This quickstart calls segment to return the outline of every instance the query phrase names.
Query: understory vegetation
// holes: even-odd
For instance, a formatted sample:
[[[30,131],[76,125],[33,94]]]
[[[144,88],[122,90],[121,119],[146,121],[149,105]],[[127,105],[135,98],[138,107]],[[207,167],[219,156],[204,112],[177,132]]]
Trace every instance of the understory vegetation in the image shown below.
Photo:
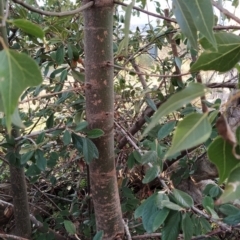
[[[60,239],[103,240],[112,239],[161,239],[166,240],[189,239],[239,239],[240,213],[240,127],[239,96],[240,48],[240,19],[233,13],[239,11],[239,0],[227,1],[192,0],[152,1],[140,0],[128,2],[122,1],[101,1],[15,0],[9,1],[1,0],[0,5],[0,113],[0,239]]]

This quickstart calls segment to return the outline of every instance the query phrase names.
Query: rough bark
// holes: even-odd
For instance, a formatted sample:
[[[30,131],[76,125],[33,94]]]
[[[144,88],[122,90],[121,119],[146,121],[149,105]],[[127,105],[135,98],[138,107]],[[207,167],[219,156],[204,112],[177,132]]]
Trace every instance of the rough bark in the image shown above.
[[[97,230],[104,230],[104,235],[103,239],[121,239],[124,233],[124,230],[118,190],[114,157],[114,104],[113,71],[113,67],[107,63],[113,64],[112,37],[113,1],[106,1],[96,0],[93,7],[85,10],[84,15],[85,28],[84,33],[85,65],[85,74],[86,114],[90,129],[99,128],[104,131],[104,135],[94,141],[99,151],[99,158],[92,161],[89,166],[90,174],[91,191],[94,207],[96,220]],[[88,1],[84,1],[86,4]]]
[[[27,191],[24,169],[23,167],[19,167],[9,163],[10,173],[10,178],[13,198],[14,212],[15,225],[16,225],[15,229],[15,233],[16,235],[21,237],[30,238],[31,236],[31,224],[29,214],[29,209]],[[13,138],[14,137],[18,137],[19,136],[19,132],[13,128],[12,133]],[[17,155],[18,153],[18,148],[14,148],[9,151],[14,151],[16,152],[12,152],[9,156]],[[10,160],[10,157],[8,157],[8,160]]]

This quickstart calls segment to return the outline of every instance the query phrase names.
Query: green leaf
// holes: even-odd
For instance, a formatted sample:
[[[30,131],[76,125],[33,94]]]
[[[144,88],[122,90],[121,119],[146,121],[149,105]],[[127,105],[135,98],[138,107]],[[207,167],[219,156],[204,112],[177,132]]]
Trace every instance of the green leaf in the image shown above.
[[[202,204],[205,209],[209,208],[214,209],[214,202],[212,198],[208,196],[205,196],[202,201]]]
[[[153,166],[149,168],[146,173],[143,180],[141,181],[145,184],[148,183],[153,180],[159,175],[160,171],[160,167],[158,166]]]
[[[80,131],[84,129],[88,126],[88,122],[84,121],[80,123],[76,126],[75,130],[76,132]]]
[[[155,112],[157,109],[156,105],[152,99],[148,98],[146,98],[146,102],[149,107],[151,107]]]
[[[93,138],[98,138],[104,135],[104,131],[103,131],[100,129],[93,129],[87,132],[87,137],[90,138],[95,139]]]
[[[144,206],[144,208],[142,214],[142,221],[144,228],[147,232],[152,232],[152,227],[154,219],[152,217],[155,213],[157,211],[157,207],[155,202],[155,198],[151,198],[151,201],[147,201],[147,202]],[[150,220],[151,218],[151,222]]]
[[[93,240],[102,240],[104,232],[101,230],[102,231],[98,231],[94,237]]]
[[[78,72],[79,71],[72,70],[71,72],[73,77],[75,81],[77,81],[81,83],[84,83],[85,81],[85,74]]]
[[[240,126],[238,126],[236,130],[236,134],[235,132],[236,138],[238,145],[240,145]]]
[[[181,29],[183,33],[188,39],[191,45],[194,49],[197,49],[198,48],[197,39],[197,30],[194,24],[191,14],[188,9],[186,5],[184,0],[173,0],[173,12]]]
[[[54,113],[52,113],[49,117],[46,122],[46,126],[48,129],[53,127],[54,123]]]
[[[125,16],[125,23],[123,33],[124,31],[124,39],[122,48],[124,51],[124,55],[127,55],[128,53],[129,36],[130,24],[132,12],[133,7],[135,3],[135,0],[131,0],[133,1],[127,6]]]
[[[162,240],[174,240],[178,239],[178,236],[180,229],[181,216],[180,212],[172,211],[170,211],[166,220],[164,224],[164,226],[162,230]]]
[[[178,92],[172,96],[164,103],[161,106],[154,114],[150,123],[145,130],[142,136],[146,136],[149,131],[154,127],[157,125],[161,118],[170,113],[178,109],[184,105],[190,102],[196,98],[201,96],[205,93],[204,89],[205,89],[203,85],[198,83],[190,83],[186,88],[181,91]]]
[[[41,28],[37,25],[25,19],[18,19],[10,21],[16,26],[25,32],[36,37],[43,39],[44,37],[44,33],[42,29],[43,28]]]
[[[47,162],[44,156],[44,152],[38,149],[37,149],[35,153],[36,162],[36,166],[42,171],[44,171],[46,169],[47,163]]]
[[[207,114],[192,113],[192,114],[187,115],[183,120],[179,122],[175,131],[172,142],[172,145],[165,155],[165,158],[172,156],[177,153],[181,151],[198,145],[202,143],[208,139],[210,137],[211,133],[211,126],[208,120],[208,118]]]
[[[137,208],[134,213],[134,218],[136,219],[142,216],[143,214],[143,213],[145,206],[146,205],[152,203],[150,204],[155,204],[156,199],[157,195],[156,193],[152,195],[148,198],[139,206]],[[149,202],[151,203],[148,203]]]
[[[184,213],[182,216],[182,228],[184,240],[191,240],[191,239],[193,235],[193,229],[194,227],[191,219],[189,215],[189,213]]]
[[[71,141],[71,133],[67,130],[66,129],[63,136],[63,140],[64,146],[68,145]]]
[[[158,132],[158,140],[161,140],[170,134],[174,128],[176,124],[176,121],[170,121],[168,122],[162,126]]]
[[[217,46],[215,38],[213,32],[214,21],[214,17],[212,5],[210,0],[184,0],[187,7],[192,17],[192,19],[197,29],[201,34],[207,38],[209,42],[213,45],[216,50]]]
[[[173,189],[173,195],[179,205],[183,206],[185,208],[191,208],[194,204],[192,197],[186,193],[182,191],[177,189]]]
[[[26,163],[28,162],[26,161],[29,161],[33,155],[34,153],[34,151],[30,151],[26,153],[21,156],[21,158],[20,162],[22,165]]]
[[[221,204],[231,201],[233,201],[240,198],[240,169],[239,165],[229,174],[228,178],[227,183],[226,183],[224,191],[220,198],[219,200],[218,198],[218,203]]]
[[[220,212],[227,216],[230,215],[234,215],[238,213],[240,213],[240,209],[236,207],[231,204],[224,204],[222,205],[218,208]]]
[[[164,207],[164,205],[162,204],[164,200],[167,201],[169,201],[169,197],[166,195],[167,194],[162,191],[160,191],[157,193],[156,202],[157,206],[159,209],[163,209]]]
[[[201,44],[204,45],[207,50],[202,53],[199,57],[197,61],[192,65],[190,71],[195,72],[201,70],[214,70],[222,72],[225,72],[230,70],[239,62],[240,58],[240,36],[234,35],[236,34],[226,33],[216,33],[215,36],[217,42],[218,48],[217,52],[214,48],[209,47],[209,43],[208,45],[206,38],[201,40]]]
[[[203,230],[202,229],[203,234],[205,234],[211,231],[212,229],[210,224],[205,218],[201,217],[200,216],[199,221],[201,225]]]
[[[152,163],[156,162],[158,158],[157,153],[156,151],[149,151],[145,153],[141,156],[141,161],[139,162],[143,164],[151,162]]]
[[[165,207],[169,209],[179,211],[183,210],[184,209],[180,206],[176,204],[171,202],[168,200],[163,200],[161,204],[162,204],[162,207]]]
[[[86,138],[82,138],[83,146],[83,152],[84,158],[87,164],[88,162],[88,164],[95,158],[97,159],[99,156],[98,150],[95,145],[90,139]]]
[[[154,220],[152,224],[152,232],[154,232],[163,224],[166,219],[168,215],[170,210],[166,208],[164,208],[159,210],[158,210],[155,215],[154,218]]]
[[[64,57],[65,53],[64,50],[64,46],[63,45],[59,47],[56,52],[56,62],[59,66],[60,65],[64,62]]]
[[[236,213],[235,215],[231,215],[223,219],[223,222],[229,225],[235,225],[239,224],[240,220],[240,212]]]
[[[232,152],[232,147],[229,143],[225,141],[220,137],[218,137],[211,143],[208,149],[208,154],[209,160],[215,164],[218,170],[219,176],[219,182],[220,184],[224,182],[229,175],[233,168],[235,168],[238,163],[239,165],[239,160],[237,160],[234,156]]]
[[[10,133],[11,125],[11,116],[13,115],[16,108],[18,104],[18,100],[21,95],[27,87],[32,86],[36,86],[42,82],[42,78],[41,73],[35,61],[25,54],[16,52],[12,50],[5,49],[0,52],[0,93],[4,110],[6,117],[6,123],[8,131]]]
[[[74,224],[73,222],[72,224],[72,222],[68,220],[64,220],[64,226],[67,232],[72,235],[75,234],[76,234],[76,228]]]

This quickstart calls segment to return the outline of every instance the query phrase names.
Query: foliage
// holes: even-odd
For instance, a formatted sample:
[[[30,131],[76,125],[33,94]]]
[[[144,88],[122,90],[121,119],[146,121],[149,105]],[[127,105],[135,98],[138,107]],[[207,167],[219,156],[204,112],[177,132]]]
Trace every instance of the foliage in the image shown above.
[[[209,96],[207,88],[198,78],[200,70],[211,70],[223,73],[231,70],[239,75],[240,47],[240,39],[237,33],[229,31],[228,27],[219,32],[210,0],[172,0],[173,6],[165,21],[160,20],[155,24],[150,22],[142,29],[140,25],[135,28],[130,25],[132,16],[144,14],[136,10],[135,5],[143,9],[149,2],[142,0],[131,2],[124,10],[118,5],[114,14],[114,28],[113,42],[114,58],[108,63],[110,67],[114,67],[115,113],[115,156],[118,173],[118,183],[122,210],[127,226],[127,230],[133,236],[154,232],[164,239],[175,240],[180,235],[187,240],[200,235],[215,235],[211,239],[220,239],[230,233],[233,240],[239,237],[235,231],[229,233],[230,226],[235,227],[240,221],[240,211],[237,200],[240,196],[239,177],[239,128],[236,132],[236,140],[233,144],[226,136],[227,127],[223,133],[217,124],[217,118],[220,113],[220,104],[218,100],[212,103],[203,98]],[[98,128],[89,130],[85,112],[85,77],[83,29],[83,20],[81,14],[58,17],[36,13],[14,2],[10,4],[10,10],[6,25],[8,45],[1,40],[4,49],[0,52],[0,111],[5,114],[1,116],[0,129],[2,134],[1,143],[1,159],[6,160],[11,164],[24,168],[30,196],[34,195],[31,211],[43,225],[44,231],[37,229],[33,232],[33,239],[55,239],[49,228],[67,237],[76,235],[83,239],[104,239],[104,231],[97,231],[91,197],[88,166],[94,159],[98,159],[100,150],[96,148],[94,141],[108,133]],[[198,160],[206,151],[210,161],[214,163],[218,169],[219,179],[206,185],[196,208],[196,200],[190,192],[180,189],[182,182],[192,179],[197,172]],[[47,0],[40,8],[45,11],[58,12],[75,9],[79,2]],[[0,179],[2,183],[8,180],[8,169],[3,160],[0,166],[4,173]],[[165,14],[160,2],[154,2],[155,10],[160,18]],[[12,126],[20,129],[21,136],[14,139],[9,135]],[[187,69],[187,77],[175,75],[177,68]],[[209,112],[201,112],[202,105],[208,106]],[[174,45],[177,50],[185,49],[179,54],[174,53]],[[124,139],[129,143],[123,147],[119,147]],[[170,168],[178,161],[177,169]],[[27,2],[37,8],[34,1]],[[232,1],[233,6],[238,6],[237,1]],[[154,49],[158,51],[157,55],[152,54]],[[223,230],[215,231],[219,225]],[[201,97],[201,103],[194,102]],[[137,68],[131,61],[137,62]]]

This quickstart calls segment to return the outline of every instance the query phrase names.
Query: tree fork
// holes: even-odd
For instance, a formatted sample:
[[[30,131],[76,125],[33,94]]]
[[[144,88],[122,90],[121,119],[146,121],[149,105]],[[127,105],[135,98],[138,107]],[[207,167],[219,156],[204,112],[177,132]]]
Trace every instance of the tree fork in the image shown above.
[[[124,227],[122,221],[122,215],[118,190],[114,157],[114,99],[113,76],[113,67],[108,65],[113,62],[112,36],[113,22],[113,1],[96,0],[94,6],[84,11],[84,22],[85,26],[84,31],[85,68],[85,75],[86,113],[87,119],[90,129],[99,128],[104,131],[104,135],[94,141],[99,152],[99,159],[95,159],[89,164],[91,191],[95,212],[97,231],[104,230],[104,240],[121,239],[124,233]],[[85,5],[88,1],[84,1]]]

